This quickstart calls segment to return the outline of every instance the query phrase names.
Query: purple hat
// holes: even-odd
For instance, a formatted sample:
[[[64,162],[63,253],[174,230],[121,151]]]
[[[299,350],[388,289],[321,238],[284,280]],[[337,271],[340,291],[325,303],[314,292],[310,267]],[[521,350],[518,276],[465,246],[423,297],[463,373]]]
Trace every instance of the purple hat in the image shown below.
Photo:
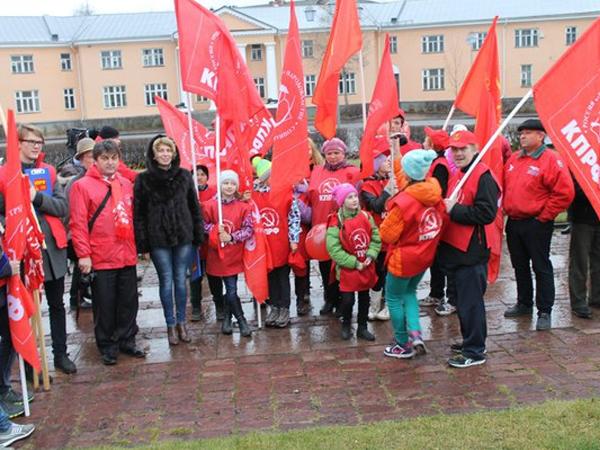
[[[347,147],[345,143],[340,139],[336,137],[326,141],[322,146],[322,153],[326,155],[330,151],[338,150],[345,154],[347,151]]]
[[[349,194],[354,193],[358,195],[358,191],[352,184],[348,183],[343,183],[336,186],[333,191],[333,196],[335,200],[338,207],[342,207],[346,198]]]

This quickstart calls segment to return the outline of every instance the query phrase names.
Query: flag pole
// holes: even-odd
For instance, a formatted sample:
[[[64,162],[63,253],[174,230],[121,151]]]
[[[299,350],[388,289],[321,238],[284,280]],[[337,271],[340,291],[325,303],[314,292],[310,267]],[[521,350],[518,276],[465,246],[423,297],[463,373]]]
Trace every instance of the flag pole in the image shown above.
[[[221,173],[220,158],[221,135],[220,131],[221,125],[220,121],[220,117],[217,110],[215,117],[215,160],[216,166],[217,188],[217,199],[218,219],[219,225],[223,225],[222,201],[221,188],[220,177]],[[223,242],[221,245],[223,246]]]
[[[446,119],[442,127],[442,130],[446,130],[449,124],[449,122],[455,110],[455,106],[454,103],[453,103]]]
[[[38,335],[40,351],[40,355],[42,366],[42,372],[43,388],[46,392],[50,390],[50,385],[48,367],[45,342],[45,338],[41,318],[41,306],[39,289],[35,289],[33,292],[35,306],[34,321],[37,322],[36,324],[38,331]]]
[[[364,74],[364,64],[362,48],[359,51],[359,61],[361,80],[361,95],[363,126],[363,132],[366,127],[367,120],[366,101],[365,75]]]
[[[188,122],[188,130],[189,136],[191,157],[192,165],[192,169],[196,194],[198,194],[197,167],[195,141],[193,132],[192,117],[192,110],[193,112],[192,103],[192,97],[190,92],[186,92],[187,96]]]
[[[491,147],[493,143],[516,114],[533,94],[532,88],[528,90],[528,91],[511,112],[504,120],[487,142],[482,150],[478,154],[474,162],[464,176],[459,182],[449,198],[456,199],[460,190],[464,185],[466,181],[473,171],[478,163]]]
[[[18,358],[19,360],[19,369],[21,385],[24,410],[25,417],[30,417],[30,409],[29,405],[27,385],[25,373],[25,369],[23,357],[19,354]]]

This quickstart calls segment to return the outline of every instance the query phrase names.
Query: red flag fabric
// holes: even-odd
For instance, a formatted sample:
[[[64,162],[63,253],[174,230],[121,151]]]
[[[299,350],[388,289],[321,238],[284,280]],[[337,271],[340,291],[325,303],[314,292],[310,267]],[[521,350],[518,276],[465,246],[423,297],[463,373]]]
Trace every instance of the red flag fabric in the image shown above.
[[[378,76],[369,107],[367,122],[361,142],[359,153],[362,166],[361,173],[361,177],[365,178],[372,175],[374,171],[374,154],[373,150],[376,145],[376,138],[378,129],[384,124],[400,114],[399,99],[391,58],[389,44],[389,35],[386,34],[382,58]]]
[[[349,58],[362,48],[362,36],[356,0],[337,0],[330,36],[313,96],[313,102],[317,107],[315,122],[315,128],[327,139],[331,139],[336,134],[337,120],[337,109],[339,82],[340,73]]]
[[[7,131],[7,162],[3,169],[5,173],[5,207],[6,227],[4,239],[4,249],[11,260],[23,260],[28,238],[33,235],[29,233],[33,226],[30,220],[31,215],[31,205],[28,180],[22,175],[19,153],[17,132],[13,110],[8,110]],[[37,370],[42,370],[34,335],[29,320],[35,311],[35,307],[30,295],[25,288],[19,276],[12,275],[8,283],[7,304],[12,342],[15,349],[29,364]]]
[[[245,242],[243,253],[244,275],[247,286],[255,299],[260,303],[264,303],[269,296],[268,283],[268,273],[272,268],[272,264],[270,260],[270,253],[268,249],[268,244],[260,218],[260,212],[255,202],[251,199],[250,203],[252,208],[253,226],[254,232],[253,237]]]
[[[305,102],[304,79],[300,39],[294,4],[293,0],[290,4],[290,18],[289,29],[282,71],[273,141],[272,167],[270,180],[272,201],[278,203],[291,194],[293,185],[310,175],[308,147],[308,127]]]
[[[596,214],[600,217],[600,19],[596,19],[586,31],[561,57],[534,86],[533,91],[536,109],[543,124],[555,147],[564,159],[595,210]]]

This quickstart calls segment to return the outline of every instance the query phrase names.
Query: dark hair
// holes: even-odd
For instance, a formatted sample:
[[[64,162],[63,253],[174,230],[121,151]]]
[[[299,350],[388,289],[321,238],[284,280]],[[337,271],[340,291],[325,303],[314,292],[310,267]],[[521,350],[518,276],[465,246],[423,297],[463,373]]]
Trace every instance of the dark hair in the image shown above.
[[[118,138],[119,136],[119,132],[116,128],[109,126],[104,126],[100,129],[99,134],[99,136],[103,139],[111,139]]]
[[[198,164],[196,167],[196,169],[201,171],[205,174],[208,179],[209,176],[209,171],[207,166],[206,165]]]
[[[93,157],[96,161],[102,154],[117,154],[121,159],[121,151],[118,145],[115,141],[109,139],[109,140],[100,141],[94,145],[93,152]]]

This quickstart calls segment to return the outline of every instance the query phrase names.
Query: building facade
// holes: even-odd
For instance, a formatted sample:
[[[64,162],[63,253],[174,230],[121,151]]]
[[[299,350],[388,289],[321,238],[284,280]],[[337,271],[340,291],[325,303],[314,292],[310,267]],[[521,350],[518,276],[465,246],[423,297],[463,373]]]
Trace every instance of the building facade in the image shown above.
[[[173,12],[65,17],[0,17],[0,105],[15,109],[18,120],[37,123],[157,115],[154,96],[159,95],[176,105],[187,101],[181,89],[178,56],[176,19]],[[520,98],[600,14],[599,3],[587,0],[532,2],[505,0],[501,2],[483,2],[479,0],[404,0],[388,3],[359,3],[363,43],[365,97],[368,102],[375,83],[386,34],[390,34],[390,48],[401,101],[418,102],[453,101],[495,15],[500,16],[497,28],[501,71],[502,94],[504,98]],[[259,93],[266,103],[276,102],[289,20],[289,8],[286,4],[249,7],[224,7],[215,11],[230,29],[249,68]],[[307,101],[310,106],[330,30],[334,5],[303,2],[296,6],[301,34]],[[357,56],[346,65],[339,84],[340,104],[359,104],[362,99],[362,78]],[[209,110],[210,101],[193,95],[194,110]]]

